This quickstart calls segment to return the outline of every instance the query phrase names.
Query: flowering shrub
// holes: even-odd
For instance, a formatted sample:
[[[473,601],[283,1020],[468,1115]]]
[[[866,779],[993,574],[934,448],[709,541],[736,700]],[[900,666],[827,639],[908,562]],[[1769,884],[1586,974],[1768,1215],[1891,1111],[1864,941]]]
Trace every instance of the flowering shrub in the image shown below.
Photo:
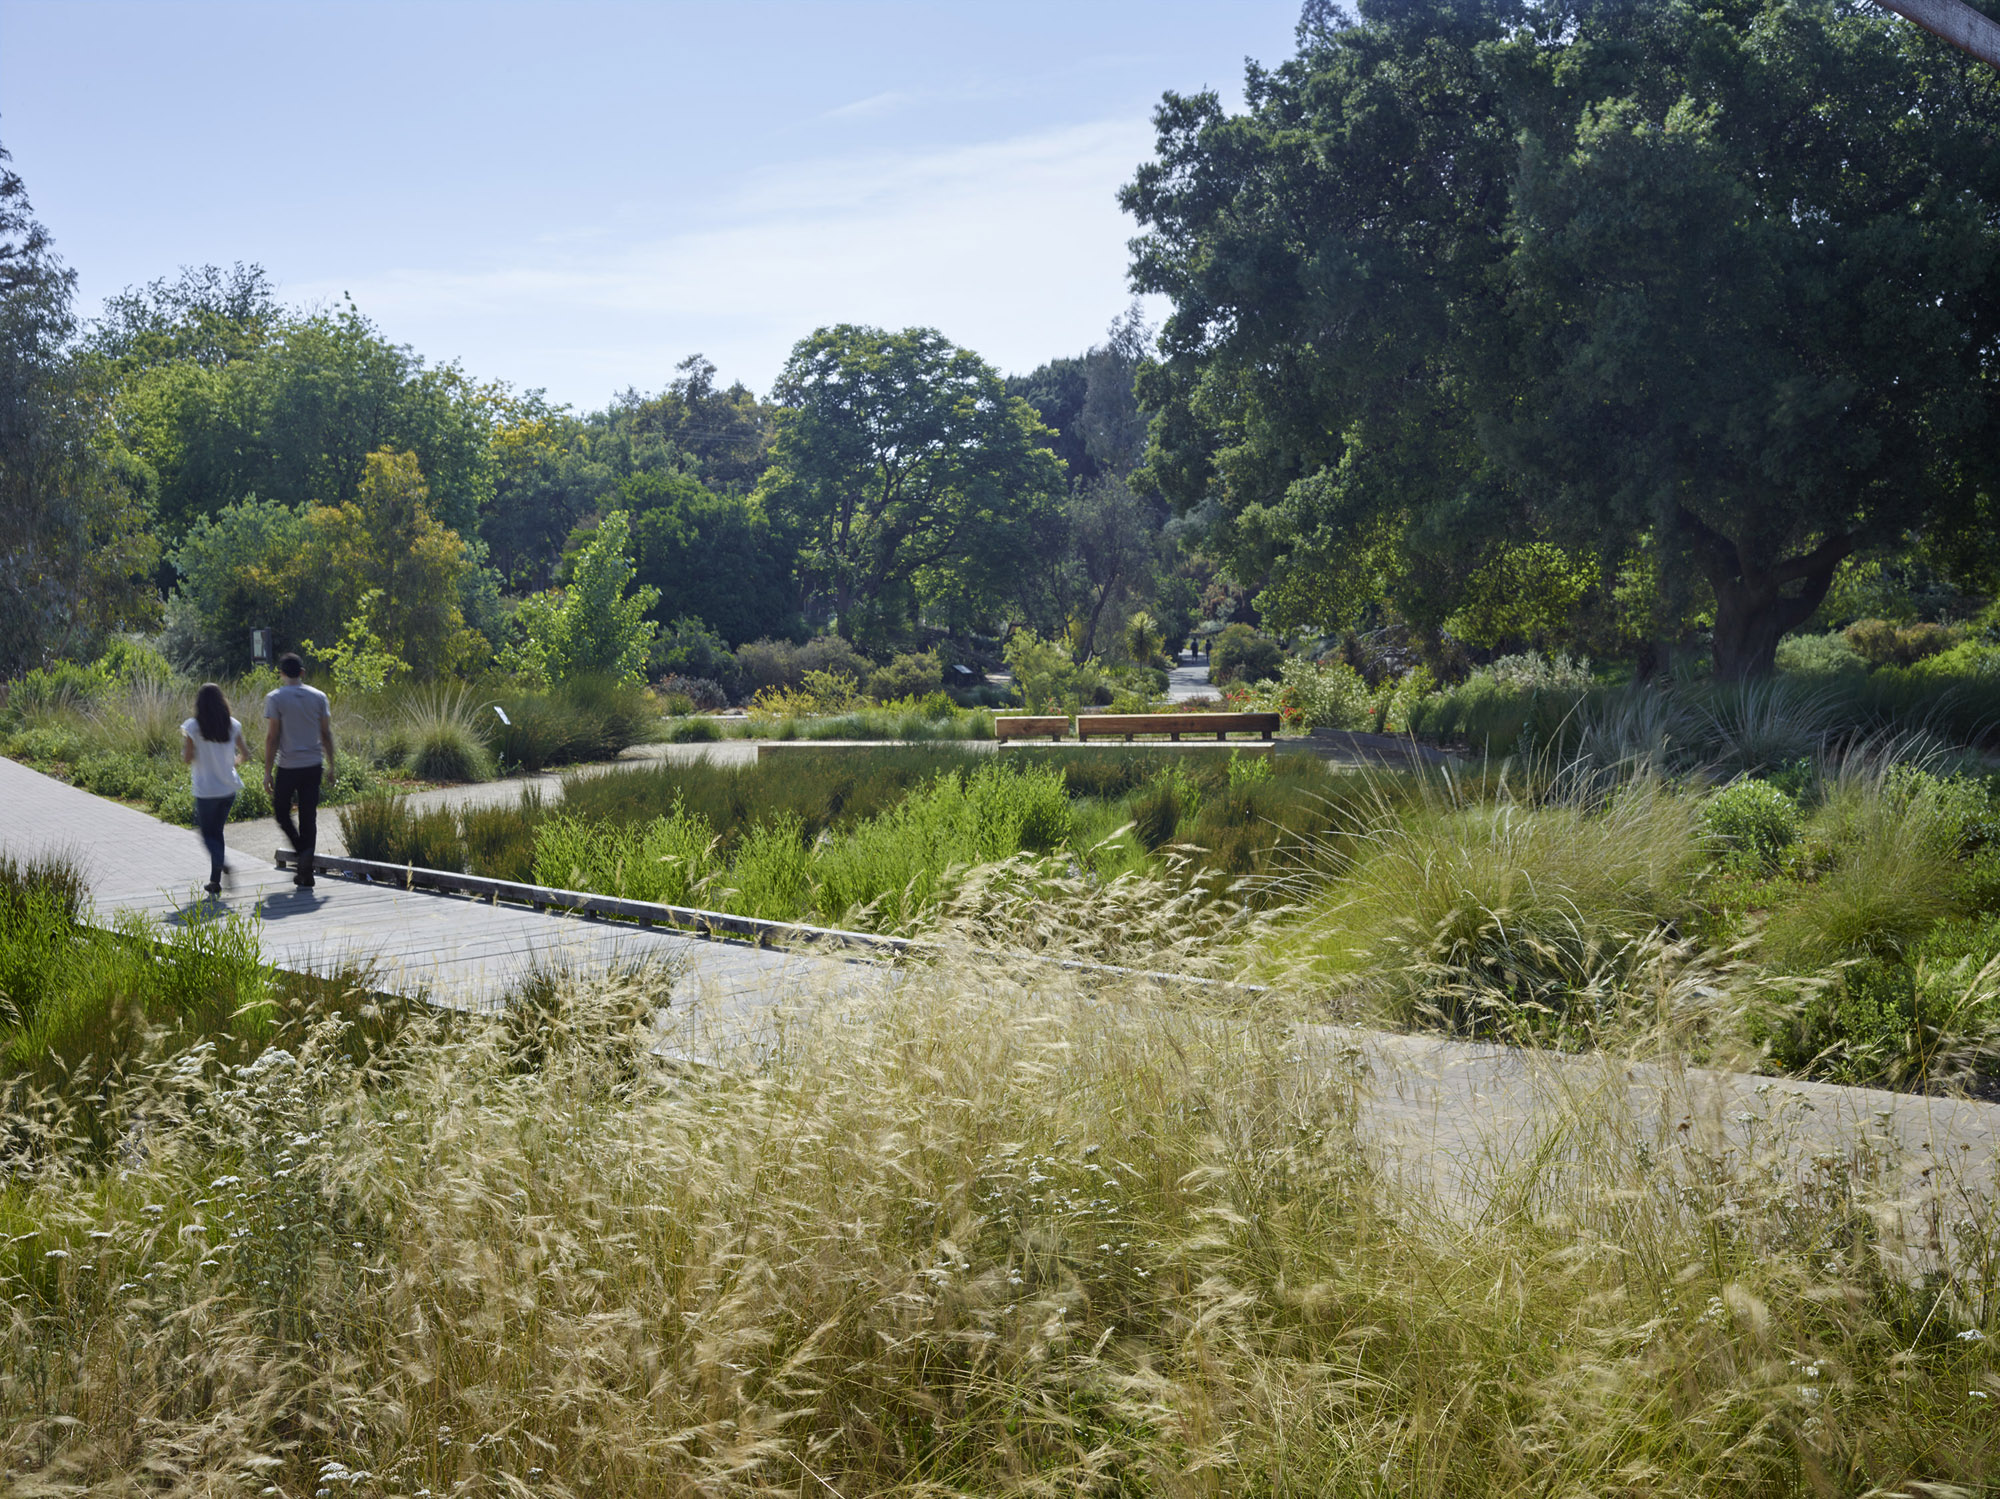
[[[1288,726],[1308,728],[1327,727],[1356,730],[1365,726],[1370,718],[1370,695],[1367,686],[1353,668],[1340,660],[1321,663],[1295,657],[1283,663],[1275,704]]]
[[[1592,686],[1591,663],[1587,657],[1572,657],[1566,652],[1558,652],[1546,657],[1533,651],[1500,657],[1473,675],[1488,677],[1498,685],[1520,689],[1550,689],[1583,690]]]

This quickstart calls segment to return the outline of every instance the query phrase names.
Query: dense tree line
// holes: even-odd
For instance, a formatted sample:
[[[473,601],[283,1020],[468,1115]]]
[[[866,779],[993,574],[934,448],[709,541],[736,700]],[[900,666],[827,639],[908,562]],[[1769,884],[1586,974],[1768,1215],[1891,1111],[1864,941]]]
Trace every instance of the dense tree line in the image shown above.
[[[253,624],[287,644],[375,641],[420,677],[563,655],[524,634],[571,618],[579,574],[626,577],[658,669],[831,629],[878,661],[943,640],[962,650],[1023,625],[1082,660],[1237,622],[1314,635],[1382,624],[1407,631],[1436,664],[1531,643],[1648,660],[1701,640],[1725,677],[1768,672],[1779,637],[1883,587],[1933,618],[1995,591],[2000,390],[2000,79],[1879,8],[1841,0],[1366,0],[1357,16],[1308,0],[1293,58],[1250,74],[1239,115],[1208,94],[1164,97],[1156,149],[1122,194],[1137,223],[1132,282],[1172,304],[1157,340],[1133,309],[1094,347],[1010,378],[934,330],[827,326],[800,340],[767,399],[691,354],[661,387],[582,413],[394,345],[359,307],[287,308],[257,266],[194,268],[118,295],[88,322],[16,175],[0,168],[0,674],[91,648],[116,629],[160,629],[169,652],[206,671],[241,667]]]
[[[1108,345],[1013,382],[931,329],[825,328],[800,342],[768,402],[693,354],[655,396],[632,390],[586,414],[437,365],[388,340],[358,307],[288,309],[258,266],[192,268],[113,297],[92,323],[77,319],[72,286],[13,176],[6,178],[9,544],[9,672],[97,646],[111,630],[164,627],[163,647],[189,668],[220,673],[242,668],[252,627],[271,627],[281,647],[375,652],[422,679],[503,661],[530,671],[595,655],[565,647],[565,596],[620,568],[657,644],[651,663],[614,652],[621,670],[684,665],[690,639],[704,661],[758,639],[798,640],[832,627],[878,659],[944,638],[991,637],[1020,622],[1094,653],[1107,626],[1152,600],[1165,576],[1164,507],[1140,502],[1125,484],[1145,431],[1130,390],[1145,338],[1134,322],[1120,323]],[[1047,393],[1074,372],[1077,400],[1049,405],[1050,427],[1015,387]],[[622,564],[601,555],[613,535]]]

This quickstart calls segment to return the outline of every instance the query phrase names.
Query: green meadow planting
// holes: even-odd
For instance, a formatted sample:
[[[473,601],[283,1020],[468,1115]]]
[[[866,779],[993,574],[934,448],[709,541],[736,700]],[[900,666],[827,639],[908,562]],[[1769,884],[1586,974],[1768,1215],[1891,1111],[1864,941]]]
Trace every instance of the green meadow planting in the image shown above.
[[[1627,688],[1580,696],[1552,726],[1544,752],[1409,771],[1327,764],[1315,756],[1021,748],[993,754],[924,747],[788,751],[753,765],[674,764],[567,780],[562,799],[412,814],[391,798],[345,808],[342,823],[356,855],[749,915],[919,936],[935,927],[982,867],[1008,865],[1032,880],[1151,880],[1240,905],[1256,919],[1216,929],[1217,960],[1355,1021],[1569,1049],[1673,1045],[1718,1065],[1878,1086],[2000,1094],[2000,786],[1982,758],[1938,741],[1840,731],[1824,699],[1783,685],[1683,693]]]
[[[342,826],[352,855],[779,919],[837,923],[890,932],[913,932],[974,869],[1023,856],[1104,880],[1152,868],[1164,850],[1187,875],[1212,884],[1275,869],[1306,832],[1334,837],[1338,825],[1325,774],[1314,760],[1258,761],[1146,751],[970,753],[946,747],[909,746],[876,750],[797,749],[747,765],[678,763],[565,779],[560,802],[528,791],[517,804],[411,812],[393,798],[378,798],[343,809]]]

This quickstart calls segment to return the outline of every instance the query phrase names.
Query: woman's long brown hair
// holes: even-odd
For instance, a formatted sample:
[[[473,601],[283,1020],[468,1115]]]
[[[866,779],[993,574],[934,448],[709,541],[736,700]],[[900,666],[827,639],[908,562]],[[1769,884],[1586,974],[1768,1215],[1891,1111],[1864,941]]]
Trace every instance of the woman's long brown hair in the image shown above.
[[[231,716],[228,703],[219,685],[211,682],[203,685],[198,691],[194,706],[194,716],[202,738],[212,742],[225,743],[231,741]]]

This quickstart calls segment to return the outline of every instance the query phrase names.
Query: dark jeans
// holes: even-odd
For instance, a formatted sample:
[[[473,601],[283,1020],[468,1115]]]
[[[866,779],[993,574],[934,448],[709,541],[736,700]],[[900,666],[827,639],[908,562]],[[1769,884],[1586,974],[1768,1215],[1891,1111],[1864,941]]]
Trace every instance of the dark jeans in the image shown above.
[[[316,843],[316,814],[321,792],[323,765],[290,768],[278,767],[274,774],[274,811],[279,827],[299,856],[298,878],[308,880],[312,877],[312,858]],[[291,814],[294,799],[298,803],[298,823],[294,824]]]
[[[209,854],[211,862],[210,884],[219,883],[224,869],[225,847],[223,831],[236,795],[232,794],[218,797],[195,798],[195,818],[197,830]]]

